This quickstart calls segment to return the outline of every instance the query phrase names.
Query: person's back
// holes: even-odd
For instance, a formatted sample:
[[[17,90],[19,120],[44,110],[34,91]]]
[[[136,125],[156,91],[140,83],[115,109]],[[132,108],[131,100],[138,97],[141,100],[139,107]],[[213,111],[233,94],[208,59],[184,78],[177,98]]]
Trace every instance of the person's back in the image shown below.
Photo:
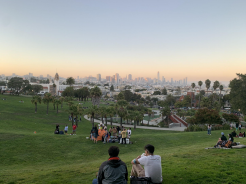
[[[128,177],[128,173],[126,164],[123,161],[122,162],[118,156],[119,150],[119,148],[115,146],[111,146],[108,151],[109,153],[110,158],[106,161],[102,163],[99,169],[98,178],[98,184],[127,184]]]
[[[160,183],[162,180],[162,174],[161,157],[158,155],[151,155],[143,157],[142,158],[138,160],[140,164],[144,166],[145,173],[145,177],[151,177],[152,182],[155,183]]]

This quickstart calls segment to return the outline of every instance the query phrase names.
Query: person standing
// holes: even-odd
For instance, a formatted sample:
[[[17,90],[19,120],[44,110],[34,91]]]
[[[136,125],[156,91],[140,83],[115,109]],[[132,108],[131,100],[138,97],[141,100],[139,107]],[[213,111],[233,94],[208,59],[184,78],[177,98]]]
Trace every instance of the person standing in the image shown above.
[[[152,182],[153,183],[158,184],[162,183],[162,174],[161,157],[158,155],[154,155],[154,149],[155,149],[153,145],[148,144],[144,147],[145,151],[145,154],[141,156],[138,156],[135,160],[134,158],[131,162],[132,165],[131,176],[140,177],[150,177]],[[143,169],[141,165],[145,166],[144,167]]]
[[[76,135],[76,129],[77,127],[75,123],[72,127],[73,128],[73,132],[69,135]]]
[[[93,135],[94,139],[94,143],[97,143],[98,131],[96,124],[95,126]]]
[[[119,148],[116,146],[112,146],[108,149],[108,153],[110,157],[108,160],[102,163],[99,169],[98,176],[98,184],[127,184],[128,178],[128,173],[126,164],[122,161],[120,159],[118,156],[119,152]]]
[[[211,135],[211,125],[209,123],[208,128],[208,135]]]
[[[124,130],[121,132],[122,139],[122,143],[121,144],[126,144],[126,129],[122,129]],[[123,143],[123,142],[124,142],[125,143]]]
[[[64,131],[66,134],[67,135],[68,130],[68,126],[66,125],[64,129]]]
[[[131,132],[131,128],[129,128],[128,131],[128,137],[130,143]]]

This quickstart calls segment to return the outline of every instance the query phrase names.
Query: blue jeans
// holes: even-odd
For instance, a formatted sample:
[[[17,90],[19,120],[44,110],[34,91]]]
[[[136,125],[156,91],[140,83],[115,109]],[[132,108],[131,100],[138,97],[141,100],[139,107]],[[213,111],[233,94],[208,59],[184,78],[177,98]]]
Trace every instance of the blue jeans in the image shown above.
[[[211,134],[211,129],[208,129],[208,134]]]

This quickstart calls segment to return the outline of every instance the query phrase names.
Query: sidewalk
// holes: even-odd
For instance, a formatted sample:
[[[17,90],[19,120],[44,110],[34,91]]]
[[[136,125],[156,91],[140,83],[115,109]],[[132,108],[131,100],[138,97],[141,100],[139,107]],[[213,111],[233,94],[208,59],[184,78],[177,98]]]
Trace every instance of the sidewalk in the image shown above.
[[[174,131],[185,131],[183,130],[187,127],[181,127],[165,128],[154,127],[142,126],[136,126],[137,129],[146,129],[155,130],[159,130]],[[129,127],[134,128],[134,125],[122,124],[124,127]],[[101,120],[98,120],[96,119],[95,118],[94,123],[101,123]],[[112,125],[116,126],[120,126],[120,124],[118,123],[112,123]],[[86,117],[88,116],[86,115],[85,114],[84,118],[89,121],[90,121],[90,119]],[[107,124],[110,125],[110,122]]]

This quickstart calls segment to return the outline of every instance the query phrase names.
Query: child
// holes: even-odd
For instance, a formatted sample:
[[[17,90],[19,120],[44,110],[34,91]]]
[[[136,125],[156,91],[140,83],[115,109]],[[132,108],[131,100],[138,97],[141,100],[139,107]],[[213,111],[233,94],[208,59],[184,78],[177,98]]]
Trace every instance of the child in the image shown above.
[[[67,135],[68,130],[68,126],[66,125],[64,129],[65,134]]]
[[[131,128],[129,128],[128,131],[128,138],[130,142],[131,132]]]

